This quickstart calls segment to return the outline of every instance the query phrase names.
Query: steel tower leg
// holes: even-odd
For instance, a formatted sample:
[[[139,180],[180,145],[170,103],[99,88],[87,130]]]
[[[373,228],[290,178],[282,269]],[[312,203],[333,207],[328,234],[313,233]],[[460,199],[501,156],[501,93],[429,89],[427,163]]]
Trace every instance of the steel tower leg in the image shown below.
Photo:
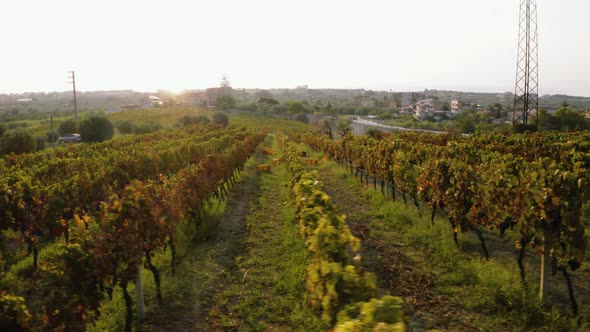
[[[530,124],[537,125],[538,99],[538,43],[537,20],[537,5],[536,0],[521,0],[520,9],[518,47],[516,77],[513,120],[514,125],[524,124],[525,125]],[[529,123],[532,119],[535,123]]]

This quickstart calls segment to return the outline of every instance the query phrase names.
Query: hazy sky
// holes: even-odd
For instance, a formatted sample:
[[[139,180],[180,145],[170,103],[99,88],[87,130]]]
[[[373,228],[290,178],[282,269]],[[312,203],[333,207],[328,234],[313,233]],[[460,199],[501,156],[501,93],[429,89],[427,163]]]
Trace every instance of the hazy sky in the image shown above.
[[[362,1],[330,0],[141,0],[0,0],[0,93],[31,91],[67,91],[67,71],[76,70],[79,90],[133,89],[142,91],[195,89],[217,85],[223,73],[227,73],[233,87],[255,88],[290,87],[306,84],[313,88],[352,88],[404,90],[443,89],[498,92],[514,91],[519,0],[366,0]],[[590,0],[538,0],[540,41],[540,94],[559,93],[590,96],[590,24],[587,17],[590,12]]]

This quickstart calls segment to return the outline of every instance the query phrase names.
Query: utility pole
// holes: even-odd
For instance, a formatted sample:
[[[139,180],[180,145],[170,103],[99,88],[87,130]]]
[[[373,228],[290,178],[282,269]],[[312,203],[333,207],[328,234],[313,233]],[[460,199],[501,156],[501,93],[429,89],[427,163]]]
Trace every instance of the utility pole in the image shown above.
[[[520,0],[520,13],[516,77],[513,122],[514,125],[527,125],[532,115],[537,119],[538,109],[538,88],[539,84],[538,77],[538,41],[537,18],[537,4],[536,0]]]
[[[54,125],[53,116],[53,112],[52,110],[50,115],[51,129],[51,146],[54,150],[55,148],[55,136]]]
[[[68,72],[72,75],[69,77],[71,80],[71,82],[67,82],[72,84],[73,90],[74,104],[75,118],[76,128],[78,128],[78,114],[77,101],[76,86],[75,75],[75,71],[70,71]]]

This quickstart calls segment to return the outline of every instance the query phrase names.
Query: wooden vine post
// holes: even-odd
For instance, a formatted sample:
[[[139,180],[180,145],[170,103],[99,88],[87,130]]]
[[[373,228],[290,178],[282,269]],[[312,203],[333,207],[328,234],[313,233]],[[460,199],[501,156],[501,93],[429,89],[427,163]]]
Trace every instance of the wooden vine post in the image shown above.
[[[144,296],[142,280],[141,269],[141,264],[137,263],[136,266],[137,270],[136,285],[135,289],[136,291],[137,313],[138,320],[141,321],[145,320],[146,317],[145,313]]]
[[[547,280],[551,272],[551,258],[552,238],[552,234],[547,225],[543,231],[543,253],[541,257],[540,281],[539,290],[539,303],[543,304],[547,297],[547,287],[548,283]]]
[[[141,264],[141,257],[136,264],[137,273],[136,278],[136,283],[135,287],[136,297],[137,317],[139,321],[145,320],[145,310],[142,279],[141,270],[142,269]],[[137,238],[140,238],[139,223],[138,218],[135,218],[135,230],[138,234]]]

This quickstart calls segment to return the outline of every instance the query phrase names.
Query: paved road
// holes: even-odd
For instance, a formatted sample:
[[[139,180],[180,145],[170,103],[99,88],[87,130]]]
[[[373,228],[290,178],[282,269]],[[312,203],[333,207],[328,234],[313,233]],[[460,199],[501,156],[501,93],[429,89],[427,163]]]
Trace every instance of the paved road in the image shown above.
[[[369,127],[385,129],[389,131],[395,130],[400,131],[409,131],[429,133],[438,134],[444,134],[447,132],[441,131],[430,130],[422,129],[418,129],[395,126],[384,125],[370,120],[362,119],[358,118],[358,119],[352,121],[354,126],[354,124]],[[355,133],[353,129],[353,134],[363,134],[365,133]],[[461,134],[464,136],[469,136],[469,134]]]

